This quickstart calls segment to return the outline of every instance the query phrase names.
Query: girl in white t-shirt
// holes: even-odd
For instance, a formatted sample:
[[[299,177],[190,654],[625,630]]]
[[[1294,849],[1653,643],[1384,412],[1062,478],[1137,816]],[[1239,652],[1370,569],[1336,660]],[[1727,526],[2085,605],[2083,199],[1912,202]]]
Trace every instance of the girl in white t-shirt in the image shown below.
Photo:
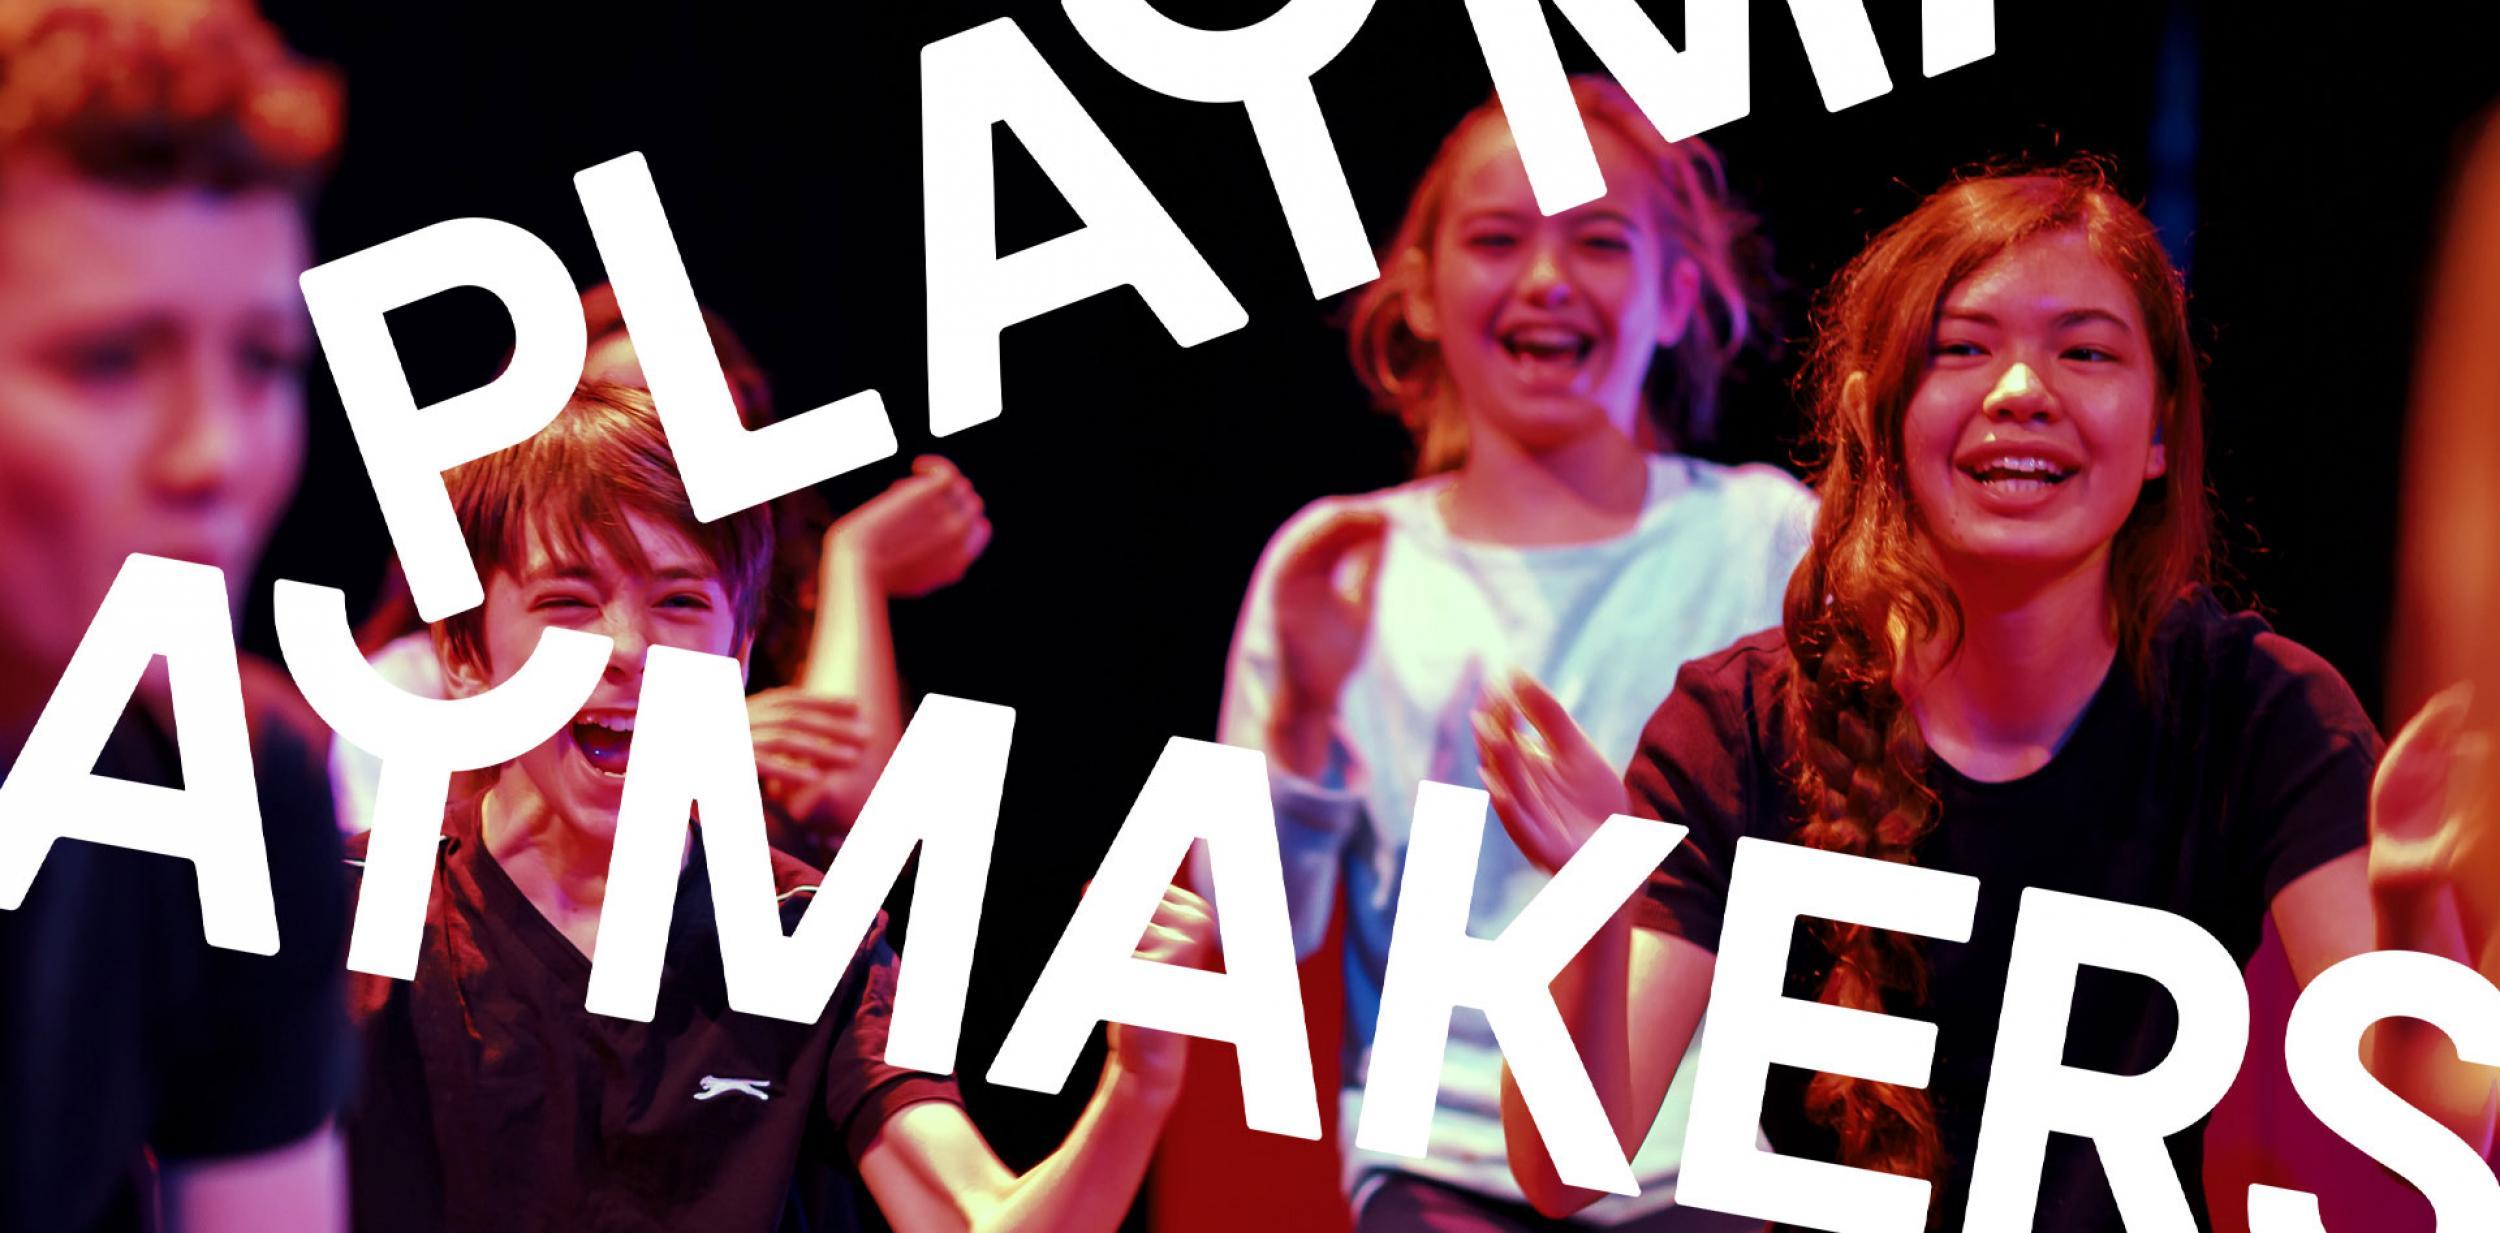
[[[1811,529],[1811,497],[1774,467],[1721,467],[1673,452],[1709,435],[1728,363],[1766,328],[1754,220],[1730,200],[1716,155],[1699,141],[1665,142],[1612,81],[1580,76],[1571,85],[1609,192],[1551,217],[1540,213],[1500,108],[1489,102],[1460,121],[1421,180],[1374,283],[1352,305],[1351,349],[1360,377],[1414,432],[1422,478],[1387,490],[1314,502],[1279,530],[1256,569],[1228,664],[1221,739],[1268,752],[1298,948],[1317,949],[1343,888],[1347,1017],[1340,1127],[1349,1146],[1358,1117],[1413,804],[1421,780],[1478,786],[1469,716],[1487,686],[1520,669],[1545,682],[1620,765],[1683,662],[1779,619],[1782,589]],[[1481,1013],[1461,1010],[1453,1024],[1427,1158],[1410,1160],[1347,1150],[1345,1180],[1360,1230],[1540,1228],[1505,1164],[1499,1113],[1500,1052]],[[1682,1118],[1671,1107],[1635,1161],[1643,1193],[1590,1209],[1583,1222],[1647,1231],[1746,1227],[1671,1203]],[[1471,933],[1494,937],[1546,881],[1495,827],[1488,827],[1469,916]]]

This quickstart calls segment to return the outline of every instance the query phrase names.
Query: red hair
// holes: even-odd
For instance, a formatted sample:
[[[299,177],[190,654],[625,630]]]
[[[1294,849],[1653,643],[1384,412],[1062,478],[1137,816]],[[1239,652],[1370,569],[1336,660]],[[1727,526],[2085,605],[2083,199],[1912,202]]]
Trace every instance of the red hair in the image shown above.
[[[58,157],[83,177],[142,192],[181,186],[227,193],[270,188],[307,193],[329,167],[341,129],[341,89],[334,73],[297,58],[247,0],[16,0],[0,6],[0,164],[32,154]]]
[[[1796,839],[1815,848],[1906,863],[1936,822],[1934,797],[1924,784],[1924,740],[1895,686],[1901,654],[1911,647],[1959,644],[1963,611],[1922,533],[1905,474],[1902,428],[1910,402],[1927,371],[1937,313],[1953,288],[1999,255],[2035,237],[2075,231],[2134,290],[2154,361],[2167,470],[2158,483],[2147,484],[2111,546],[2109,590],[2120,656],[2149,687],[2151,634],[2185,586],[2203,579],[2209,553],[2210,515],[2203,480],[2202,398],[2183,285],[2148,219],[2111,189],[2105,168],[2086,161],[2046,172],[1986,174],[1947,186],[1879,235],[1841,274],[1818,309],[1816,339],[1802,383],[1813,407],[1821,503],[1810,548],[1786,593],[1784,626],[1792,660],[1789,715],[1800,763],[1792,770],[1803,814]],[[1935,1179],[1945,1162],[1926,1092],[1823,1073],[1808,1086],[1809,1113],[1838,1133],[1844,1163]],[[1910,938],[1829,922],[1821,934],[1833,960],[1820,1000],[1843,1007],[1881,1011],[1888,995],[1922,999],[1925,964]]]
[[[1660,440],[1676,444],[1707,441],[1715,430],[1719,390],[1730,363],[1750,340],[1769,331],[1766,298],[1768,254],[1752,216],[1732,200],[1717,153],[1699,138],[1665,141],[1617,83],[1601,75],[1574,75],[1570,89],[1591,134],[1603,128],[1638,154],[1634,169],[1649,176],[1661,205],[1656,223],[1668,242],[1666,260],[1690,259],[1701,274],[1702,299],[1664,374],[1654,364],[1644,390],[1645,411]],[[1502,115],[1497,99],[1470,111],[1447,136],[1418,183],[1397,231],[1381,257],[1382,276],[1361,291],[1350,308],[1348,328],[1352,364],[1381,409],[1398,414],[1416,441],[1421,475],[1454,468],[1466,453],[1468,424],[1441,364],[1438,345],[1417,336],[1406,323],[1409,301],[1427,295],[1436,237],[1455,171],[1455,154],[1475,127]],[[1606,168],[1612,178],[1628,169]]]

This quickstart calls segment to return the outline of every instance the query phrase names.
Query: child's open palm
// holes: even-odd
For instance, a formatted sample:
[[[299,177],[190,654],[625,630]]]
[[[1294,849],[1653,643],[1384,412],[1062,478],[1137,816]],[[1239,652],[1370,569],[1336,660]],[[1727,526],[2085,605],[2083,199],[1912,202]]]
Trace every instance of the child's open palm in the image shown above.
[[[1560,869],[1609,816],[1628,811],[1628,799],[1620,776],[1559,703],[1526,673],[1515,673],[1507,687],[1491,691],[1475,713],[1475,729],[1481,761],[1480,773],[1507,832],[1523,854],[1548,874]]]

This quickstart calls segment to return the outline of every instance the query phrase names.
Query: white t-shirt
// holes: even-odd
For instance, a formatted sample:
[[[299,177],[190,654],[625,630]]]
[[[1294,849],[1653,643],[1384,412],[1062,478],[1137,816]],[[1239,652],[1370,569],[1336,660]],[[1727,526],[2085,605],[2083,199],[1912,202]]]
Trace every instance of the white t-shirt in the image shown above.
[[[1810,537],[1814,505],[1808,489],[1772,466],[1724,467],[1679,455],[1653,456],[1644,508],[1632,530],[1606,541],[1550,547],[1515,547],[1460,540],[1446,527],[1439,498],[1453,477],[1435,476],[1371,494],[1321,499],[1291,518],[1272,539],[1252,579],[1228,665],[1219,740],[1262,749],[1278,673],[1273,573],[1301,539],[1340,509],[1376,509],[1386,522],[1371,636],[1341,698],[1327,783],[1274,775],[1281,846],[1297,948],[1306,955],[1319,944],[1339,884],[1347,894],[1345,973],[1348,1012],[1342,1113],[1348,1193],[1382,1170],[1403,1171],[1511,1202],[1525,1201],[1507,1165],[1499,1108],[1500,1052],[1482,1013],[1463,1009],[1454,1017],[1427,1159],[1376,1156],[1352,1147],[1418,782],[1481,787],[1470,718],[1486,684],[1525,668],[1563,704],[1615,767],[1624,766],[1683,663],[1780,621],[1784,588]],[[1690,1093],[1689,1057],[1634,1165],[1643,1193],[1601,1200],[1580,1215],[1586,1224],[1614,1224],[1669,1207]],[[1495,937],[1547,881],[1489,820],[1468,923],[1475,937]]]

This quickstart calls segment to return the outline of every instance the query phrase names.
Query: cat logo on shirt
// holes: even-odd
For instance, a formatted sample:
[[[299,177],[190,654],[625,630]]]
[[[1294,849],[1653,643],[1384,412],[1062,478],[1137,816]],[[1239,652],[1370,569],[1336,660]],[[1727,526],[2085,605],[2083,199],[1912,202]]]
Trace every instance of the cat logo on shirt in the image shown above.
[[[758,1079],[724,1078],[706,1075],[699,1082],[699,1089],[693,1098],[698,1101],[708,1101],[720,1096],[735,1093],[750,1096],[760,1101],[769,1100],[769,1095],[764,1089],[770,1087],[770,1079]]]

